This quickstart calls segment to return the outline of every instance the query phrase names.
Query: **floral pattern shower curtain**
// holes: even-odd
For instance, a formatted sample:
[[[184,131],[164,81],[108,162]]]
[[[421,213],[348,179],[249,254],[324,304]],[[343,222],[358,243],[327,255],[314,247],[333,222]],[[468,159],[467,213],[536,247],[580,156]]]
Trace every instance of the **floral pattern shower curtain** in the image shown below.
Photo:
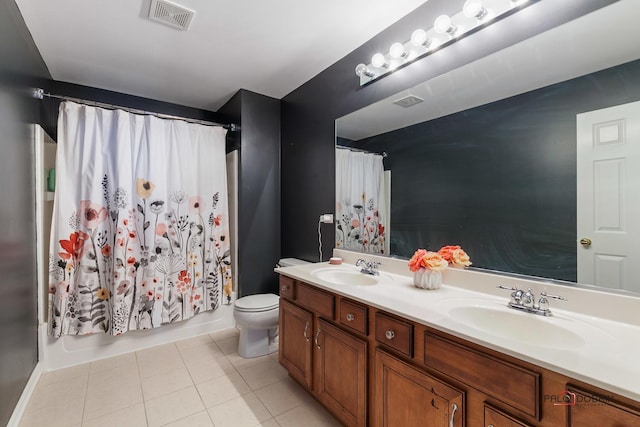
[[[387,214],[386,209],[386,195],[384,181],[383,159],[381,155],[342,149],[336,149],[336,248],[376,254],[387,254],[386,229]]]
[[[116,335],[135,329],[147,329],[189,318],[200,312],[216,309],[223,302],[229,302],[232,289],[229,246],[225,144],[226,131],[221,128],[83,105],[67,101],[61,104],[58,125],[57,180],[50,248],[50,267],[49,326],[51,336],[78,335],[100,332]]]

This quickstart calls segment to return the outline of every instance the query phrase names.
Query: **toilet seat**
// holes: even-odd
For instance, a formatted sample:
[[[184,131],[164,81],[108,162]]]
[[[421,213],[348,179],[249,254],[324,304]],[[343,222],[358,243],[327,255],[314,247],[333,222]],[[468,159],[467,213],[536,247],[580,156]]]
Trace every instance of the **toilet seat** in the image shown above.
[[[254,295],[247,296],[237,299],[235,302],[235,309],[242,312],[262,312],[277,309],[279,305],[279,296],[274,294],[256,294]]]

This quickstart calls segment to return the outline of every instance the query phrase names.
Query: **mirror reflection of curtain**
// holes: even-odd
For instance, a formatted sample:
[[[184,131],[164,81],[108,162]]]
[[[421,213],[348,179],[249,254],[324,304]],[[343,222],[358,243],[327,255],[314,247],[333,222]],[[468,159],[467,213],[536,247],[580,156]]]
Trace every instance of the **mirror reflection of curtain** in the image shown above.
[[[102,332],[116,336],[133,329],[147,329],[190,318],[198,313],[218,308],[232,287],[229,244],[225,146],[226,129],[136,114],[120,110],[110,110],[63,101],[60,107],[58,127],[57,180],[50,248],[50,334],[57,337],[68,334],[79,335]]]
[[[336,154],[336,248],[375,254],[389,254],[387,230],[388,230],[387,193],[385,189],[385,183],[383,163],[383,157],[377,154],[354,151],[347,149],[337,149]]]

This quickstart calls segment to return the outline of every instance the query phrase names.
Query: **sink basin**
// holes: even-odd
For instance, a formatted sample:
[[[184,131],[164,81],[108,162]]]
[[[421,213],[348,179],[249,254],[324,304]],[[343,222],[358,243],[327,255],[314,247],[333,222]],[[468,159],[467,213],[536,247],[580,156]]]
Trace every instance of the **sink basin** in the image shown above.
[[[323,281],[338,285],[350,285],[359,286],[374,285],[378,283],[381,276],[368,275],[360,272],[359,269],[352,269],[333,267],[329,267],[327,268],[322,268],[311,271],[311,275],[316,278]]]
[[[501,302],[490,300],[462,300],[444,301],[443,308],[452,319],[457,322],[488,334],[538,347],[573,349],[582,347],[585,343],[583,336],[589,337],[589,327],[581,322],[564,316],[557,316],[545,317],[518,311],[507,307]]]

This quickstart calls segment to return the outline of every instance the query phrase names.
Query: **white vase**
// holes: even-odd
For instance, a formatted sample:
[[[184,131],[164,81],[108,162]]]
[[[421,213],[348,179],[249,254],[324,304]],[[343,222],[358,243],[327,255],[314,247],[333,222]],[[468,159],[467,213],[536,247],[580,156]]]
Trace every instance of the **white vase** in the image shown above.
[[[422,289],[435,290],[440,288],[442,281],[442,272],[438,271],[434,271],[426,269],[420,269],[414,273],[414,285],[417,287]]]

